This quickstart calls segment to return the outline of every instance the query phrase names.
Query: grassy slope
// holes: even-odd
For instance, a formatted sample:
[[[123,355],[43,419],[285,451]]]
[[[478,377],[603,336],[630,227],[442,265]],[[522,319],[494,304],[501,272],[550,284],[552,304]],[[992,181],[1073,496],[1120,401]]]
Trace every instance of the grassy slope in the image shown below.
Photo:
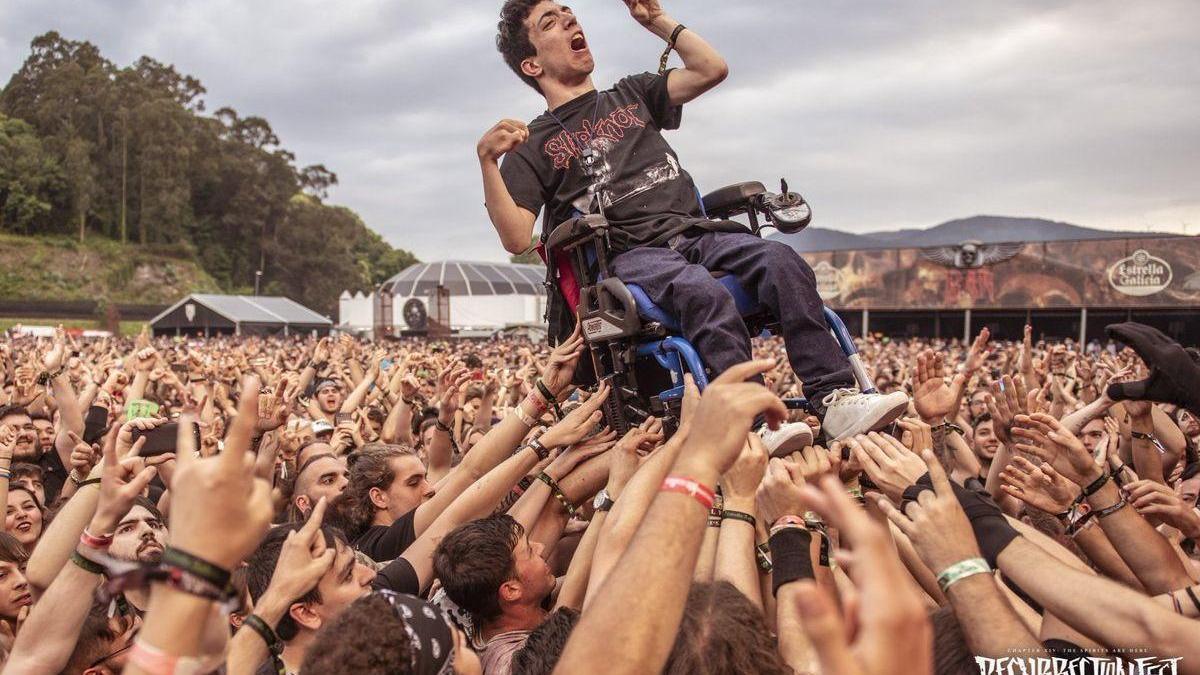
[[[170,304],[189,292],[214,292],[220,290],[215,281],[193,261],[187,258],[155,253],[134,245],[124,245],[98,236],[81,244],[71,238],[43,236],[29,237],[0,234],[0,298],[8,299],[60,301],[105,299],[109,302],[143,304]]]

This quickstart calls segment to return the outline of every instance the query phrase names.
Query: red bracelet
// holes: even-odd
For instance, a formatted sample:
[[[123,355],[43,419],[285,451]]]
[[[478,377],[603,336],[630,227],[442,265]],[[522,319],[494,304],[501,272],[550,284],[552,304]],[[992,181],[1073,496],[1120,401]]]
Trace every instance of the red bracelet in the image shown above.
[[[89,533],[85,527],[80,537],[80,543],[87,547],[99,550],[106,550],[111,544],[114,538],[111,534],[98,537]]]
[[[180,657],[167,654],[163,651],[139,641],[135,641],[129,653],[128,661],[153,675],[173,675],[179,666],[181,661]]]
[[[549,406],[548,402],[544,400],[542,396],[534,390],[529,392],[525,399],[534,409],[536,411],[535,416],[539,416],[546,412]]]
[[[690,478],[676,475],[670,475],[665,478],[661,486],[660,491],[681,493],[690,496],[703,506],[707,510],[712,510],[716,499],[714,490]]]

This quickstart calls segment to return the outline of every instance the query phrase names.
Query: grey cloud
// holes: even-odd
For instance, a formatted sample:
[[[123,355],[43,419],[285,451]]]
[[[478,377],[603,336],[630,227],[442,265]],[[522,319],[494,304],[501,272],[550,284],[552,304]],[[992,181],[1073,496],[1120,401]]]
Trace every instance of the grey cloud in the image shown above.
[[[795,0],[666,0],[667,9],[718,47],[731,63],[731,78],[686,109],[683,128],[670,137],[688,169],[704,189],[746,179],[773,181],[783,174],[812,201],[819,224],[854,231],[924,225],[978,213],[1043,216],[1100,227],[1177,229],[1200,222],[1200,199],[1194,191],[1200,132],[1192,119],[1200,101],[1200,49],[1187,27],[1200,25],[1200,5],[1189,0],[984,1],[950,3],[934,0],[802,3]],[[501,117],[533,118],[545,105],[509,72],[492,45],[499,1],[246,2],[242,1],[79,2],[60,0],[10,0],[0,5],[0,68],[17,69],[33,36],[52,27],[73,38],[91,40],[119,64],[147,53],[203,80],[211,109],[224,105],[268,118],[300,163],[323,162],[342,178],[331,198],[358,210],[370,226],[422,257],[504,258],[484,211],[473,147],[480,134]],[[626,73],[654,69],[662,43],[635,25],[617,0],[572,1],[598,58],[597,85],[606,86]]]

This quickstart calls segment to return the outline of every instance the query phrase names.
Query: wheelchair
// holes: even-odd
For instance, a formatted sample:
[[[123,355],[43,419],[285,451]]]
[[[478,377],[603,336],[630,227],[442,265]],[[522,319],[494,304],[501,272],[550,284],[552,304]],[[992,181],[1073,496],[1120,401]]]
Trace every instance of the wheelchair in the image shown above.
[[[561,293],[561,299],[580,322],[595,379],[608,381],[612,389],[603,409],[606,424],[621,435],[650,416],[661,417],[668,436],[677,428],[684,389],[684,373],[690,373],[701,392],[709,384],[704,361],[690,342],[682,336],[680,322],[653,302],[640,286],[623,282],[610,273],[609,225],[603,214],[578,215],[558,225],[543,240],[543,256],[547,263],[547,293]],[[779,193],[770,193],[761,182],[746,182],[728,186],[699,197],[704,218],[726,221],[737,215],[747,215],[749,232],[759,236],[766,226],[787,233],[800,232],[811,221],[811,210],[799,194],[789,191],[784,180]],[[751,336],[778,333],[779,321],[740,285],[735,276],[714,270],[713,275],[727,289]],[[824,313],[827,324],[848,359],[858,385],[865,394],[875,392],[853,340],[837,313],[825,306]],[[812,409],[804,398],[784,399],[791,409]]]

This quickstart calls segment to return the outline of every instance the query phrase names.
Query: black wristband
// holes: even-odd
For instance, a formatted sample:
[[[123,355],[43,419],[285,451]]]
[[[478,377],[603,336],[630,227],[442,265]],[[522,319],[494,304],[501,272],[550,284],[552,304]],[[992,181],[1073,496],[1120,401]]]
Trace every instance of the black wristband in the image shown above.
[[[972,491],[951,482],[954,493],[970,522],[982,555],[992,569],[997,569],[997,558],[1001,553],[1019,534],[1007,521],[1001,509],[991,497],[983,492]]]
[[[830,567],[830,538],[826,535],[817,534],[821,537],[818,564],[823,567]]]
[[[164,552],[162,558],[162,565],[170,567],[177,567],[219,588],[225,588],[230,582],[231,572],[196,556],[178,549],[169,547]]]
[[[253,613],[246,615],[242,625],[247,626],[259,635],[266,644],[270,652],[274,656],[279,656],[282,652],[284,647],[275,631],[261,618]]]
[[[449,425],[443,424],[439,417],[435,419],[435,427],[436,429],[447,433],[451,433],[451,428]]]
[[[751,527],[756,527],[756,518],[752,515],[744,512],[733,510],[723,510],[720,516],[722,520],[729,519],[741,521],[750,524]]]
[[[775,596],[782,585],[798,580],[815,578],[810,548],[812,535],[807,529],[799,527],[783,527],[772,534],[769,540],[772,566],[772,591]]]
[[[926,471],[914,484],[907,487],[903,490],[901,502],[899,506],[899,510],[906,515],[906,506],[911,502],[916,502],[922,492],[929,491],[934,491],[930,474]]]
[[[555,395],[551,393],[548,388],[540,378],[535,383],[536,387],[549,406],[553,409],[557,419],[561,420],[564,415]]]
[[[100,477],[96,477],[87,479],[86,479],[77,483],[77,487],[80,488],[90,485],[98,485],[102,482]]]
[[[1079,498],[1080,501],[1094,494],[1104,487],[1110,479],[1108,472],[1102,472],[1098,478],[1084,488]]]
[[[98,575],[104,575],[105,569],[103,566],[84,557],[77,551],[73,551],[70,558],[71,562],[88,573]]]
[[[537,439],[533,439],[525,446],[534,450],[539,461],[539,462],[548,458],[550,454],[550,449],[548,448]]]

